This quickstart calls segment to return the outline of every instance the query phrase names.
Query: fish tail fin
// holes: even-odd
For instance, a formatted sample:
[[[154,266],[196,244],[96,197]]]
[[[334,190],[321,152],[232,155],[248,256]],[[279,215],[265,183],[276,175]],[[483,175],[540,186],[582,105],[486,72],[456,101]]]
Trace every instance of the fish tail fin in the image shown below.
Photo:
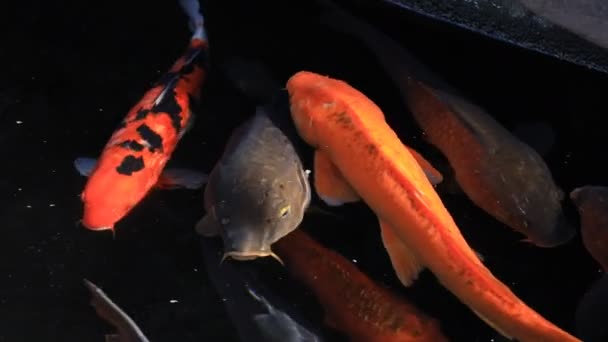
[[[157,186],[162,189],[186,189],[195,190],[200,188],[208,181],[208,175],[194,170],[178,168],[170,168],[164,170],[158,180]]]
[[[80,157],[75,159],[73,164],[76,169],[82,176],[89,177],[95,168],[97,164],[97,159],[91,158]]]
[[[199,1],[197,0],[179,0],[180,6],[188,18],[189,20],[189,28],[193,33],[192,40],[196,39],[204,41],[208,40],[206,31],[204,25],[204,18],[201,11]]]
[[[148,338],[147,338],[132,318],[125,313],[122,309],[107,296],[107,294],[96,285],[87,279],[83,279],[84,285],[89,291],[91,296],[90,303],[98,316],[111,325],[117,330],[117,334],[106,335],[106,341],[120,341],[149,342]]]

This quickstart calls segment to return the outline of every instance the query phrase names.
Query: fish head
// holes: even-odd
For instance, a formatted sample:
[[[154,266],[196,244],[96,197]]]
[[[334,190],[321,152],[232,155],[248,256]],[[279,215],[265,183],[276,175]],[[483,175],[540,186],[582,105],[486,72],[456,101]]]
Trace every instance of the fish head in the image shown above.
[[[116,161],[109,159],[101,160],[98,167],[91,175],[88,180],[84,190],[81,194],[81,199],[84,204],[84,209],[82,221],[82,225],[87,229],[97,231],[113,229],[114,225],[136,206],[154,184],[158,176],[151,175],[147,169],[140,170],[138,173],[131,173],[130,175],[120,174],[116,172]]]
[[[237,186],[230,196],[226,196],[215,204],[213,214],[219,226],[224,245],[225,255],[241,260],[255,259],[259,257],[272,256],[271,245],[278,240],[296,229],[302,221],[310,200],[310,189],[307,179],[294,178],[286,179],[281,177],[267,182],[257,182],[252,186]],[[305,173],[302,169],[302,173],[305,178]]]
[[[587,240],[594,243],[603,243],[608,240],[608,187],[587,185],[574,189],[570,194],[570,199],[578,211],[580,219],[580,227],[583,237],[583,241]]]

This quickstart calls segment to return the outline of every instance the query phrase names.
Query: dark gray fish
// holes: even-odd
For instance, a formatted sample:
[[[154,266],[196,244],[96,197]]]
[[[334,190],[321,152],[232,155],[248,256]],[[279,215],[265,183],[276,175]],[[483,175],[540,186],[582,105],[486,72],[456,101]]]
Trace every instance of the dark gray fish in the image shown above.
[[[576,334],[578,338],[585,342],[604,342],[608,341],[608,326],[605,321],[608,317],[608,275],[604,274],[599,280],[594,283],[581,299],[576,310],[575,317],[575,324]]]
[[[298,320],[308,326],[308,322],[303,322],[301,317],[287,312],[288,303],[266,290],[262,283],[257,277],[257,271],[254,267],[259,265],[248,263],[240,263],[236,264],[229,262],[222,263],[222,248],[212,239],[202,239],[202,248],[206,269],[210,279],[222,299],[227,312],[236,330],[237,334],[242,342],[319,342],[323,340],[303,325]],[[262,296],[262,291],[268,295]]]
[[[582,240],[585,247],[591,255],[602,267],[603,271],[608,271],[608,187],[600,186],[583,186],[573,190],[570,194],[570,199],[577,208],[580,218],[580,225]]]
[[[277,105],[278,101],[271,101],[268,105],[258,107],[254,116],[235,130],[229,140],[222,156],[211,172],[205,191],[205,205],[206,215],[198,222],[196,229],[201,235],[208,236],[221,235],[224,242],[224,256],[242,260],[254,259],[259,257],[272,256],[281,261],[271,250],[272,244],[299,226],[310,203],[311,193],[308,177],[309,172],[304,169],[301,161],[290,140],[271,118],[280,111],[288,111],[289,107]],[[280,112],[287,118],[289,114]]]
[[[418,61],[396,42],[370,25],[361,21],[328,0],[319,0],[330,9],[322,15],[322,20],[334,29],[357,36],[372,51],[403,94],[408,107],[430,143],[439,149],[448,160],[454,172],[456,180],[463,191],[474,203],[501,222],[526,235],[529,241],[538,246],[553,247],[570,241],[576,234],[574,227],[568,224],[563,213],[561,203],[564,197],[563,191],[555,184],[550,171],[542,158],[535,150],[518,139],[481,108],[470,102]]]
[[[91,303],[99,317],[103,319],[113,326],[117,330],[117,334],[112,334],[106,335],[106,342],[150,342],[133,320],[117,305],[98,287],[94,284],[86,279],[84,279],[84,283],[91,294]]]

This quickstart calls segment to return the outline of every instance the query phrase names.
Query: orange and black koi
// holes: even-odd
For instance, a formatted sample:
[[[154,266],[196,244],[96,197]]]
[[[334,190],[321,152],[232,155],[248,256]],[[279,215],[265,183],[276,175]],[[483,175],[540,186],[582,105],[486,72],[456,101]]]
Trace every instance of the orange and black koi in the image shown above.
[[[194,117],[191,107],[194,101],[199,99],[201,88],[206,80],[208,65],[208,42],[203,24],[203,17],[199,13],[198,2],[194,0],[179,1],[188,16],[194,33],[185,52],[162,78],[143,97],[129,112],[107,143],[98,161],[90,160],[84,163],[82,158],[76,166],[83,175],[85,169],[93,169],[81,197],[84,204],[84,216],[81,223],[87,228],[93,230],[113,229],[115,223],[124,217],[149,191],[157,183],[165,165],[167,163],[181,138],[192,124]],[[200,179],[194,172],[192,176],[180,180],[187,188],[190,183],[201,184]]]

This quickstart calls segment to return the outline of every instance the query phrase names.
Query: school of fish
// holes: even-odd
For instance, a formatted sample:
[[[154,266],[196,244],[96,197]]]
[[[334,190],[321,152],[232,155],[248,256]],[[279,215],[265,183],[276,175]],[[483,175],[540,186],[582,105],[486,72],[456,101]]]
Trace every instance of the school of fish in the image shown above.
[[[154,189],[204,189],[203,213],[194,229],[202,236],[203,257],[213,285],[228,300],[226,307],[241,339],[251,341],[320,341],[324,338],[290,314],[284,300],[259,293],[263,286],[239,268],[223,262],[228,258],[244,261],[273,256],[290,271],[293,279],[309,287],[325,312],[325,323],[355,341],[447,341],[439,322],[396,292],[382,287],[338,253],[316,241],[303,228],[314,193],[331,208],[361,201],[377,216],[379,234],[397,279],[406,287],[413,286],[422,271],[429,270],[441,284],[488,325],[507,338],[522,341],[605,341],[608,335],[599,316],[605,317],[608,300],[608,279],[604,274],[582,299],[576,313],[576,337],[546,319],[518,297],[504,282],[497,278],[468,243],[435,188],[445,177],[421,154],[406,144],[387,122],[383,110],[366,95],[343,80],[304,69],[293,74],[284,85],[275,82],[264,67],[238,59],[227,61],[226,76],[240,91],[257,102],[256,111],[232,133],[219,160],[209,172],[165,167],[180,141],[192,125],[209,72],[209,44],[198,0],[179,0],[180,5],[187,17],[192,35],[185,52],[127,114],[107,142],[98,159],[81,157],[73,162],[78,172],[88,178],[81,196],[84,208],[81,224],[92,231],[112,230]],[[402,94],[402,98],[429,144],[435,146],[447,159],[460,188],[474,204],[501,223],[521,233],[535,246],[549,248],[569,243],[577,233],[575,227],[567,222],[561,206],[566,197],[554,180],[541,154],[503,127],[486,110],[473,103],[415,59],[396,42],[328,0],[318,0],[323,9],[320,21],[336,31],[358,37],[376,56]],[[604,273],[608,267],[608,187],[587,185],[571,190],[569,198],[579,212],[583,244]],[[93,283],[85,279],[97,314],[116,328],[117,334],[106,337],[123,341],[149,341],[135,323]],[[301,144],[313,152],[313,170],[307,170],[301,159]],[[208,243],[215,237],[221,237],[222,248]]]

